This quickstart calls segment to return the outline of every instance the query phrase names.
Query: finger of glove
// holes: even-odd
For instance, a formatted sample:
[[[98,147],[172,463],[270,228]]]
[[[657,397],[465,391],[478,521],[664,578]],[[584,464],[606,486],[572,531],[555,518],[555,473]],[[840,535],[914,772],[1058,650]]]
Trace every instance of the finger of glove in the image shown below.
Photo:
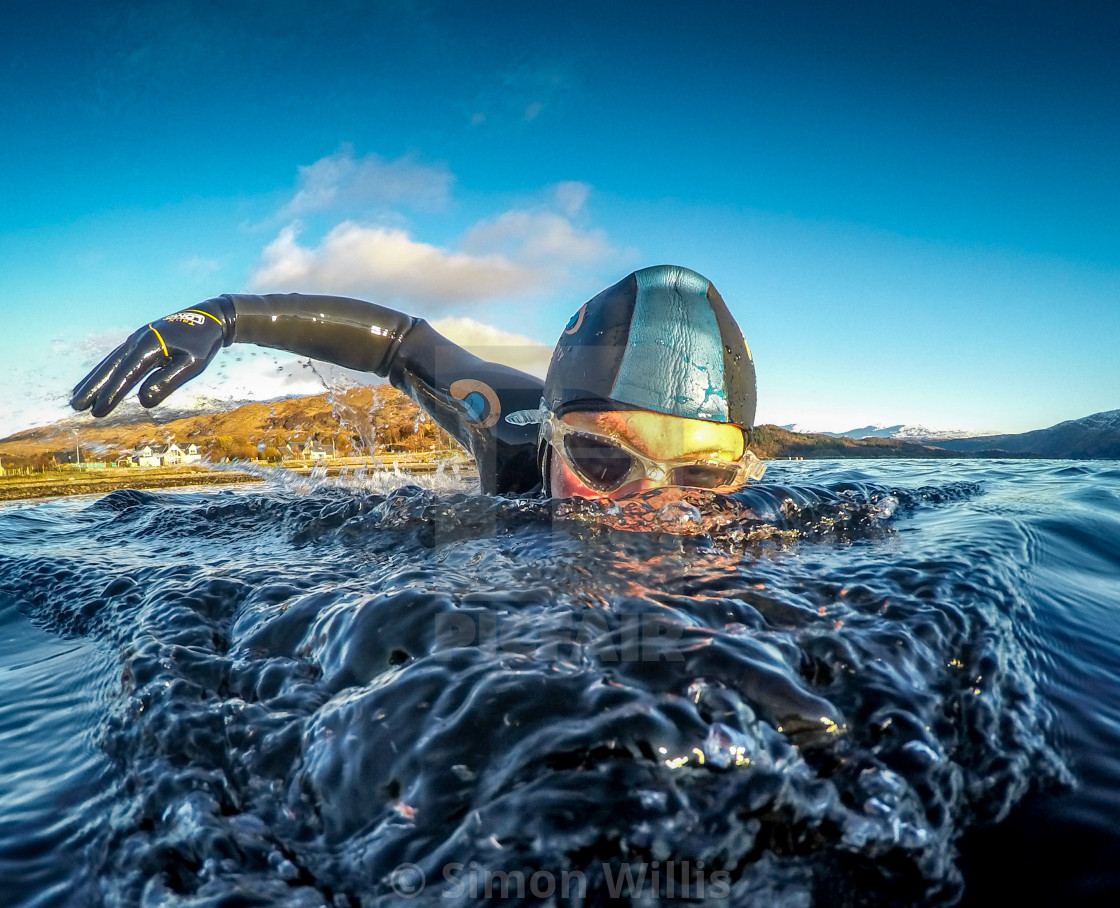
[[[71,406],[75,409],[81,411],[89,408],[94,398],[127,356],[131,345],[131,341],[126,341],[106,357],[73,389],[70,401]]]
[[[127,356],[113,372],[98,392],[91,409],[92,415],[96,417],[105,416],[114,409],[127,394],[142,378],[162,361],[166,361],[166,355],[160,342],[153,332],[148,332],[137,339]]]
[[[138,392],[138,398],[143,407],[150,408],[160,403],[175,390],[202,372],[207,364],[206,360],[187,355],[175,355],[168,364],[159,368],[145,379]]]

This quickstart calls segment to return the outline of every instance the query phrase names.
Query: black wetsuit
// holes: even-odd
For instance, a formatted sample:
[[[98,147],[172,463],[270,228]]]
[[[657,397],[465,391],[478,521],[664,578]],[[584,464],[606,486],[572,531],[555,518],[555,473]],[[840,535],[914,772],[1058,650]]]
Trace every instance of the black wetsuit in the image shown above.
[[[293,294],[248,295],[228,293],[216,299],[233,323],[233,333],[225,342],[251,343],[283,350],[387,377],[393,386],[407,394],[441,426],[474,454],[482,488],[487,493],[516,495],[531,492],[542,486],[537,454],[538,428],[536,423],[521,424],[505,419],[511,412],[539,410],[544,385],[540,379],[514,369],[480,359],[437,333],[426,321],[368,302],[340,297]]]

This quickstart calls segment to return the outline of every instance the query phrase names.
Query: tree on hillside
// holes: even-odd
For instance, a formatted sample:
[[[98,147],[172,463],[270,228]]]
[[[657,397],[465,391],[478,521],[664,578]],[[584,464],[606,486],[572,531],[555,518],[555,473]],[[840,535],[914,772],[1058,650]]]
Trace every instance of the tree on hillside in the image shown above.
[[[252,460],[256,459],[258,452],[255,446],[245,441],[235,441],[232,447],[229,455],[232,459],[239,460]]]

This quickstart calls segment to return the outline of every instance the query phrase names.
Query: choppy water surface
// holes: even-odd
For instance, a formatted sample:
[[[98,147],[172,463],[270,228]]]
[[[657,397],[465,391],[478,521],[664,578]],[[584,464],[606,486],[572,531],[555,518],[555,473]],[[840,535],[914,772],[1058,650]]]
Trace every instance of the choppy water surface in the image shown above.
[[[644,502],[606,512],[593,503],[497,500],[464,491],[301,483],[207,492],[114,492],[100,499],[9,506],[0,511],[0,884],[7,905],[321,906],[514,904],[913,905],[983,904],[1012,894],[1022,902],[1116,903],[1120,783],[1120,467],[1109,462],[854,462],[774,464],[765,482],[733,497]]]

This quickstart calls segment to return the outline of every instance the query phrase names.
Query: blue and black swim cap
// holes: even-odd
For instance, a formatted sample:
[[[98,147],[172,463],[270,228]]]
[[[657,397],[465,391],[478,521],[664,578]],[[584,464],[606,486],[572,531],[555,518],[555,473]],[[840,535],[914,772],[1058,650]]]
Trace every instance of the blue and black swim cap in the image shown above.
[[[756,411],[756,376],[751,354],[738,326],[716,288],[703,276],[681,266],[661,265],[636,271],[584,304],[571,319],[554,350],[544,387],[545,403],[557,415],[576,410],[642,409],[677,416],[738,425],[749,433]]]

